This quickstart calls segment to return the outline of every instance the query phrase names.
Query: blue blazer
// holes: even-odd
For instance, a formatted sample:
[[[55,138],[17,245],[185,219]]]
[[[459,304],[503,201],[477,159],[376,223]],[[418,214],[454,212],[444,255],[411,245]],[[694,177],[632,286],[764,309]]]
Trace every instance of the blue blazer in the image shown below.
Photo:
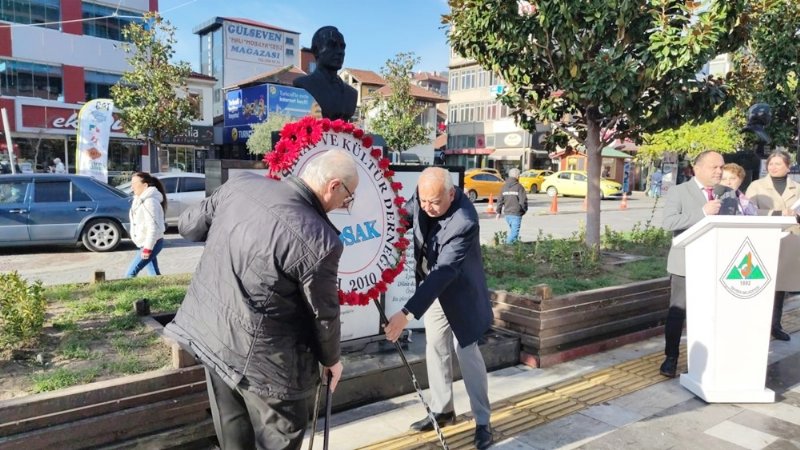
[[[461,347],[465,347],[475,342],[489,329],[493,316],[482,261],[479,232],[479,219],[475,208],[461,190],[456,189],[454,200],[447,212],[438,219],[432,219],[421,209],[416,192],[405,206],[412,220],[414,233],[414,255],[417,266],[416,274],[417,290],[404,306],[417,317],[421,317],[438,297],[447,320]],[[425,278],[421,270],[423,247],[426,235],[429,272]]]

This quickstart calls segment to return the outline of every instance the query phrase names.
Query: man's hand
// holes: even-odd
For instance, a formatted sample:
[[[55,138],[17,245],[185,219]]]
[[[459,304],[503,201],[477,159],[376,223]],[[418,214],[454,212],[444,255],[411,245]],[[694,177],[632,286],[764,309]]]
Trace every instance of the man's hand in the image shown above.
[[[329,383],[331,388],[331,392],[334,392],[337,386],[338,382],[341,377],[343,370],[343,366],[341,361],[329,367],[325,367],[323,372],[325,379],[329,380]]]
[[[707,215],[715,215],[719,213],[721,206],[721,202],[718,198],[714,200],[709,200],[703,207],[703,212]]]
[[[384,330],[387,340],[395,343],[402,333],[402,332],[408,323],[408,320],[405,315],[402,311],[398,311],[389,319],[389,323],[384,326]]]

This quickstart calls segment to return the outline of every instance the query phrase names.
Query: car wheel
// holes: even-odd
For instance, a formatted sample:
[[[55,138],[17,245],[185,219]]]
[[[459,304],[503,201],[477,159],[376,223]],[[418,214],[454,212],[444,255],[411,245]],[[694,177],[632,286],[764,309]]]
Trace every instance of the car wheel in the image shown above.
[[[551,186],[546,189],[546,191],[548,196],[553,197],[557,196],[558,194],[558,192],[555,186]]]
[[[471,190],[469,191],[468,192],[468,199],[472,202],[474,203],[477,199],[478,196],[476,191],[472,190]]]
[[[529,190],[529,191],[531,194],[535,194],[538,193],[539,189],[537,185],[536,184],[532,184]]]
[[[114,221],[110,219],[96,219],[89,222],[83,230],[82,241],[85,247],[92,252],[105,252],[114,250],[121,242],[122,234],[120,226]]]

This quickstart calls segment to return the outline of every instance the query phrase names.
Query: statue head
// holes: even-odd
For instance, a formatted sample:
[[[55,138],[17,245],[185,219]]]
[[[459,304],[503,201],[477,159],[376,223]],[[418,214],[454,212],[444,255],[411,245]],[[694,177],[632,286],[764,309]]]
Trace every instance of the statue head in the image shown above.
[[[751,106],[748,111],[747,116],[748,122],[742,131],[754,133],[759,143],[766,144],[770,143],[770,138],[766,131],[766,127],[770,124],[771,118],[771,110],[769,105],[765,103],[758,103]]]
[[[311,50],[316,59],[318,66],[329,70],[338,71],[343,66],[346,45],[343,36],[335,26],[324,26],[316,31],[312,37]]]

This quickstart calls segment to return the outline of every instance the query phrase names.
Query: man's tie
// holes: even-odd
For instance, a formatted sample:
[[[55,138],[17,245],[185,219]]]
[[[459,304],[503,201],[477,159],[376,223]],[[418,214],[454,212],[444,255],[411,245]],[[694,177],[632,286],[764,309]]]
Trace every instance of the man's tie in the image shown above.
[[[707,195],[707,199],[710,201],[712,201],[714,200],[714,196],[713,187],[705,187],[704,189]]]

